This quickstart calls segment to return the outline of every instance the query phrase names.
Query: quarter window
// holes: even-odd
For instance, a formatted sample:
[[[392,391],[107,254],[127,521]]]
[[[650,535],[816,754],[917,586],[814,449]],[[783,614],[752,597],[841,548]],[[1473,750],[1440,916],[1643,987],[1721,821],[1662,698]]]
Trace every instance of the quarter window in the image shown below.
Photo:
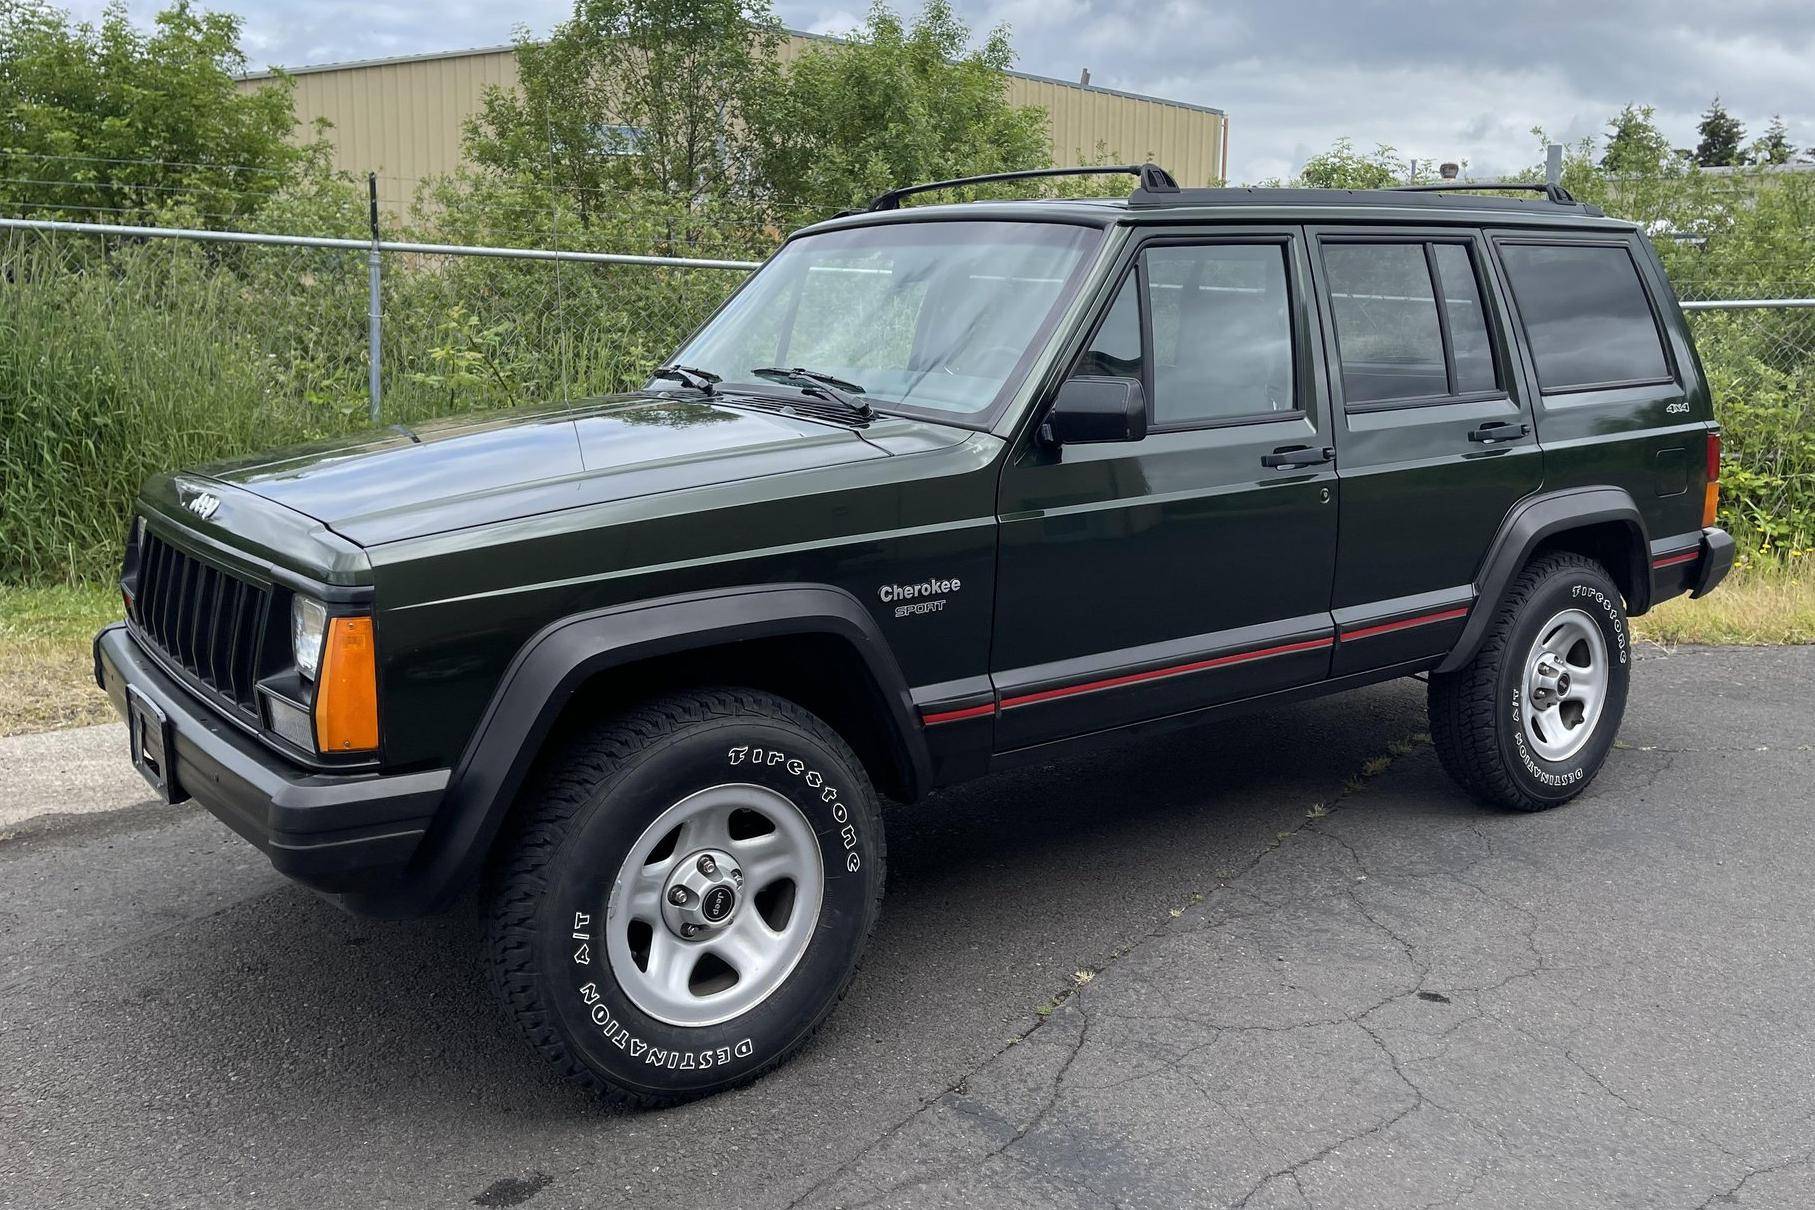
[[[1150,411],[1155,426],[1185,426],[1295,411],[1297,404],[1286,249],[1282,244],[1232,244],[1159,246],[1143,252],[1139,274],[1131,274],[1073,374],[1141,377],[1144,365],[1151,362]],[[1140,299],[1143,281],[1148,295],[1147,339],[1143,340]]]
[[[1381,242],[1325,244],[1323,256],[1337,338],[1345,404],[1350,406],[1396,402],[1414,402],[1494,392],[1500,383],[1480,287],[1470,247],[1460,243]]]
[[[1491,392],[1499,386],[1480,285],[1468,248],[1458,244],[1432,244],[1443,295],[1447,324],[1452,344],[1457,393]]]
[[[1502,244],[1501,255],[1537,368],[1541,388],[1546,392],[1667,379],[1670,373],[1657,325],[1630,251],[1624,246],[1577,244]]]

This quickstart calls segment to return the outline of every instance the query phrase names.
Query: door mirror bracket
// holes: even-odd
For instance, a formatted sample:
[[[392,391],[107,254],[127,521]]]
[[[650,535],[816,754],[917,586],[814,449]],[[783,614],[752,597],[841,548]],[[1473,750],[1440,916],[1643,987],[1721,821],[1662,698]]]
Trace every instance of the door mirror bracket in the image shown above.
[[[1070,444],[1140,441],[1147,433],[1146,401],[1141,383],[1135,379],[1105,376],[1076,376],[1065,381],[1058,390],[1037,432],[1039,443],[1051,450]]]

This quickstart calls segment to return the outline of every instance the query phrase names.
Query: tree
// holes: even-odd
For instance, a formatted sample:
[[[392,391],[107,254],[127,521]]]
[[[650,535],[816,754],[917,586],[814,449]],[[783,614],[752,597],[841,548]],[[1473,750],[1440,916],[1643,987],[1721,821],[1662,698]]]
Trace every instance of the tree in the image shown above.
[[[1741,162],[1741,147],[1745,134],[1744,126],[1722,106],[1720,98],[1716,95],[1703,115],[1698,128],[1701,139],[1694,152],[1695,162],[1702,167],[1728,166]]]
[[[1343,138],[1336,141],[1330,149],[1308,159],[1292,184],[1313,188],[1373,189],[1392,187],[1403,183],[1408,173],[1408,166],[1391,146],[1381,143],[1370,153],[1356,152],[1351,139]]]
[[[564,191],[585,223],[612,192],[651,189],[688,203],[728,194],[746,184],[746,116],[757,86],[777,54],[783,34],[765,0],[576,0],[573,15],[541,43],[520,27],[516,41],[520,88],[488,88],[480,112],[467,121],[464,137],[466,156],[482,169],[518,182],[532,181]]]
[[[1039,108],[1011,106],[1002,73],[1014,62],[1007,29],[998,26],[977,49],[968,50],[972,33],[946,0],[929,0],[909,26],[881,0],[876,0],[861,27],[840,44],[810,47],[789,66],[771,75],[763,105],[751,113],[757,175],[770,199],[781,207],[825,212],[863,203],[876,194],[902,183],[1047,166],[1050,161],[1046,114]]]
[[[1773,115],[1765,134],[1752,145],[1751,158],[1754,163],[1769,165],[1781,165],[1791,163],[1798,154],[1798,148],[1789,141],[1787,126],[1780,115]]]
[[[1607,144],[1599,167],[1615,175],[1642,175],[1656,172],[1673,157],[1671,148],[1654,123],[1655,107],[1628,104],[1608,124]]]
[[[293,143],[292,83],[282,75],[253,91],[241,91],[234,77],[246,69],[238,16],[198,10],[182,0],[157,13],[149,32],[133,27],[122,4],[109,4],[99,25],[74,23],[67,13],[34,0],[0,0],[0,208],[47,217],[133,222],[163,211],[186,210],[185,220],[221,227],[234,226],[289,184],[310,160],[312,149]]]

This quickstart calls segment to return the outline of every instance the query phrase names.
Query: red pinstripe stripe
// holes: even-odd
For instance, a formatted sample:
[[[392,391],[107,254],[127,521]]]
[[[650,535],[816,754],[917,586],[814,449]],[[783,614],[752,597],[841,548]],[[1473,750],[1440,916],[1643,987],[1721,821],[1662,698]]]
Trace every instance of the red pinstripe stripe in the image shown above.
[[[1660,569],[1693,561],[1700,557],[1700,549],[1654,558],[1652,562],[1653,569]]]
[[[1341,633],[1340,638],[1346,642],[1413,627],[1458,619],[1466,616],[1469,612],[1469,607],[1459,607],[1439,612],[1391,621]]]
[[[1040,691],[1005,699],[1000,703],[1003,709],[1164,678],[1286,654],[1327,648],[1333,645],[1333,636],[1325,637],[1223,656]]]
[[[923,713],[923,725],[933,725],[993,714],[996,708],[993,702],[982,705],[933,713]]]

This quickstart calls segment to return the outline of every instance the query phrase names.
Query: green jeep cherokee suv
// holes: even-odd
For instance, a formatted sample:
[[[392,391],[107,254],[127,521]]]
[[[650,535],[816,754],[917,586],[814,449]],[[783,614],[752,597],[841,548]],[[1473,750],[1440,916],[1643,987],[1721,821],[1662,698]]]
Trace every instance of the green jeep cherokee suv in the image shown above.
[[[1149,165],[1127,198],[898,207],[907,189],[793,235],[640,392],[438,424],[153,478],[139,497],[121,575],[128,619],[97,636],[96,675],[129,723],[132,758],[169,800],[193,798],[266,853],[276,868],[361,913],[430,912],[479,887],[497,991],[533,1043],[572,1078],[623,1104],[660,1105],[728,1088],[780,1063],[824,1020],[848,987],[878,916],[886,855],[878,795],[908,802],[952,782],[1135,734],[1412,674],[1428,674],[1431,733],[1444,766],[1464,791],[1502,809],[1547,809],[1580,794],[1607,756],[1625,707],[1632,658],[1626,619],[1673,595],[1709,592],[1730,568],[1732,540],[1713,524],[1720,448],[1707,383],[1674,295],[1646,238],[1551,187],[1532,199],[1479,192],[1184,189]]]

